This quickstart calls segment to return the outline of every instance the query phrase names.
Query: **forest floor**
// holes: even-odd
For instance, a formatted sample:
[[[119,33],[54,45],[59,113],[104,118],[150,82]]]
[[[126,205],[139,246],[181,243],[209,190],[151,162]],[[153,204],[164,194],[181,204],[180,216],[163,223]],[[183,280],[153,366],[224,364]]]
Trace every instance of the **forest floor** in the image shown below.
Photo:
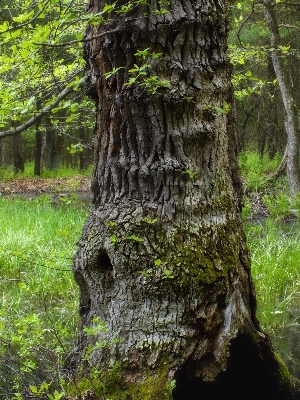
[[[90,177],[74,176],[75,177],[53,178],[37,178],[21,177],[6,179],[0,179],[0,193],[4,196],[23,196],[26,198],[45,194],[82,193],[86,193],[87,197],[91,197],[90,188]],[[251,204],[251,219],[260,219],[268,216],[268,209],[263,202],[260,193],[250,193],[247,197]]]
[[[37,178],[22,177],[3,179],[0,178],[0,191],[1,195],[11,197],[20,196],[26,198],[34,198],[41,195],[61,196],[68,195],[75,195],[85,203],[87,204],[91,202],[92,194],[90,188],[90,177],[85,177],[78,175],[79,176],[54,178]],[[252,192],[248,192],[244,200],[246,212],[243,216],[245,220],[261,220],[270,216],[270,211],[264,200],[264,191],[254,191]],[[296,215],[291,214],[287,211],[281,218],[288,221],[297,219]]]
[[[19,178],[0,180],[0,191],[2,195],[19,195],[34,194],[36,195],[45,193],[84,192],[90,192],[90,178],[78,176],[73,177],[65,178]]]

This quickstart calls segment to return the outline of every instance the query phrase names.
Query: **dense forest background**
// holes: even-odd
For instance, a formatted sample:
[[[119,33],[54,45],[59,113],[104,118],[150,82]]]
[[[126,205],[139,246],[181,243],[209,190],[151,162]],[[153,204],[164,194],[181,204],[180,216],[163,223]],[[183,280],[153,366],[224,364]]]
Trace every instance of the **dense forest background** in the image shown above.
[[[84,6],[75,1],[53,1],[49,2],[27,1],[12,7],[9,2],[2,1],[2,9],[0,17],[1,53],[1,116],[0,125],[3,132],[0,136],[1,157],[0,164],[2,169],[11,168],[17,173],[24,170],[25,163],[32,163],[32,168],[35,175],[40,175],[43,171],[57,169],[62,165],[83,170],[92,162],[93,132],[94,118],[92,101],[74,86],[75,90],[49,111],[45,113],[22,133],[5,138],[5,132],[20,126],[53,102],[58,95],[65,87],[75,85],[84,74],[84,61],[82,57],[82,44],[83,26],[88,23],[98,23],[103,16],[84,15]],[[255,151],[262,157],[265,153],[272,159],[277,154],[283,157],[287,142],[287,136],[285,127],[286,113],[278,80],[272,61],[271,33],[265,20],[262,3],[256,2],[245,1],[232,3],[229,7],[231,18],[231,28],[228,53],[234,68],[233,76],[236,104],[238,152]],[[299,18],[300,8],[297,2],[293,3],[278,1],[275,6],[277,28],[281,34],[278,46],[285,74],[290,84],[294,101],[299,109]],[[103,15],[109,18],[109,8]],[[226,112],[226,104],[224,108],[215,112]]]

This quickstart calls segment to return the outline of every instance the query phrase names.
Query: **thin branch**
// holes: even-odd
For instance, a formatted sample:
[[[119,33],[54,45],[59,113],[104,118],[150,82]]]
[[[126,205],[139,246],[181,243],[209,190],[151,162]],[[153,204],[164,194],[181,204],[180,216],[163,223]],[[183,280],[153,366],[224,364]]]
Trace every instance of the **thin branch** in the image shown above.
[[[278,24],[278,27],[282,27],[294,29],[298,31],[300,31],[300,28],[299,28],[295,26],[282,24]]]
[[[28,25],[32,23],[35,19],[39,17],[45,9],[47,5],[50,1],[51,0],[48,0],[44,5],[42,8],[31,20],[12,27],[0,32],[0,34],[3,34],[7,32],[15,30]]]
[[[58,44],[45,43],[39,42],[33,42],[34,45],[37,45],[51,47],[60,47],[69,46],[77,43],[88,42],[93,41],[91,40],[97,39],[104,36],[121,31],[121,29],[120,28],[110,31],[104,32],[96,36],[93,36],[87,39],[72,40],[72,41],[62,43]]]
[[[288,2],[281,1],[275,4],[279,6],[282,5],[287,5],[296,7],[300,7],[300,4],[297,4],[289,2]]]
[[[241,31],[246,23],[250,18],[252,15],[254,11],[255,0],[252,3],[252,8],[250,12],[242,22],[237,33],[237,36],[241,46],[244,47],[242,44],[240,37],[240,35]]]
[[[74,89],[73,86],[69,86],[64,89],[57,97],[53,102],[44,108],[41,112],[37,114],[22,125],[16,128],[9,130],[1,132],[0,133],[0,138],[11,136],[15,135],[24,131],[30,127],[40,118],[47,114],[54,108],[65,98],[71,93],[75,90]],[[80,80],[78,87],[83,87],[87,79],[87,77],[85,77]]]

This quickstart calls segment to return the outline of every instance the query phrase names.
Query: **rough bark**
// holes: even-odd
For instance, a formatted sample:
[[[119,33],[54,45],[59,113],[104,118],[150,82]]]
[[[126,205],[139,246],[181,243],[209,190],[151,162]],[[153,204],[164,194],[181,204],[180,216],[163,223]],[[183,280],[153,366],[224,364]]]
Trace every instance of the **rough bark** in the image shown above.
[[[264,14],[270,33],[270,45],[273,49],[271,55],[274,69],[278,82],[286,114],[286,121],[285,126],[287,134],[287,146],[288,150],[287,169],[287,173],[289,184],[290,192],[292,196],[299,192],[300,184],[299,161],[299,137],[298,114],[297,106],[293,97],[293,90],[288,76],[285,71],[281,56],[281,52],[278,47],[280,44],[280,39],[276,17],[274,8],[275,4],[270,0],[263,0]]]
[[[95,345],[85,364],[86,370],[95,365],[101,372],[100,382],[110,382],[104,391],[107,397],[122,399],[165,399],[169,381],[175,378],[178,384],[171,395],[172,399],[198,399],[203,392],[203,399],[214,399],[223,392],[223,398],[263,399],[282,398],[291,390],[291,383],[284,367],[275,355],[267,337],[260,330],[255,315],[255,298],[251,281],[249,259],[240,214],[241,185],[235,153],[236,145],[233,112],[224,112],[224,103],[232,104],[231,67],[226,55],[228,26],[225,3],[221,0],[202,0],[195,2],[173,0],[167,7],[168,11],[163,17],[152,11],[161,7],[153,0],[149,8],[145,5],[137,5],[129,16],[119,20],[115,16],[106,27],[87,27],[86,39],[112,29],[114,33],[84,44],[84,52],[87,63],[87,91],[96,101],[95,165],[92,182],[95,206],[84,227],[74,262],[74,275],[80,287],[80,311],[82,324],[78,352],[82,354],[89,345]],[[142,85],[124,86],[128,78],[127,70],[142,62],[133,54],[146,48],[163,54],[158,60],[150,60],[154,66],[148,73],[170,81],[170,87],[158,90],[156,94],[149,94]],[[98,317],[106,323],[107,330],[95,336],[84,334],[83,326],[94,326],[93,317]],[[90,1],[88,10],[97,13],[103,8],[104,2]],[[117,362],[120,368],[118,377],[109,375],[109,368]],[[126,67],[107,79],[104,74],[117,67]],[[96,339],[108,344],[100,349],[95,343]]]

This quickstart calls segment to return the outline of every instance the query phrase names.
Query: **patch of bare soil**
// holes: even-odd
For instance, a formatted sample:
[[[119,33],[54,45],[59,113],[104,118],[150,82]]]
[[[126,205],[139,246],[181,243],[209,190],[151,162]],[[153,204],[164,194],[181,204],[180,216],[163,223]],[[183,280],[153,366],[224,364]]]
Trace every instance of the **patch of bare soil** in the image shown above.
[[[18,178],[6,180],[0,180],[0,191],[2,195],[13,195],[33,193],[36,194],[49,193],[72,192],[90,192],[90,178],[85,178],[77,176],[76,177],[66,178]]]

